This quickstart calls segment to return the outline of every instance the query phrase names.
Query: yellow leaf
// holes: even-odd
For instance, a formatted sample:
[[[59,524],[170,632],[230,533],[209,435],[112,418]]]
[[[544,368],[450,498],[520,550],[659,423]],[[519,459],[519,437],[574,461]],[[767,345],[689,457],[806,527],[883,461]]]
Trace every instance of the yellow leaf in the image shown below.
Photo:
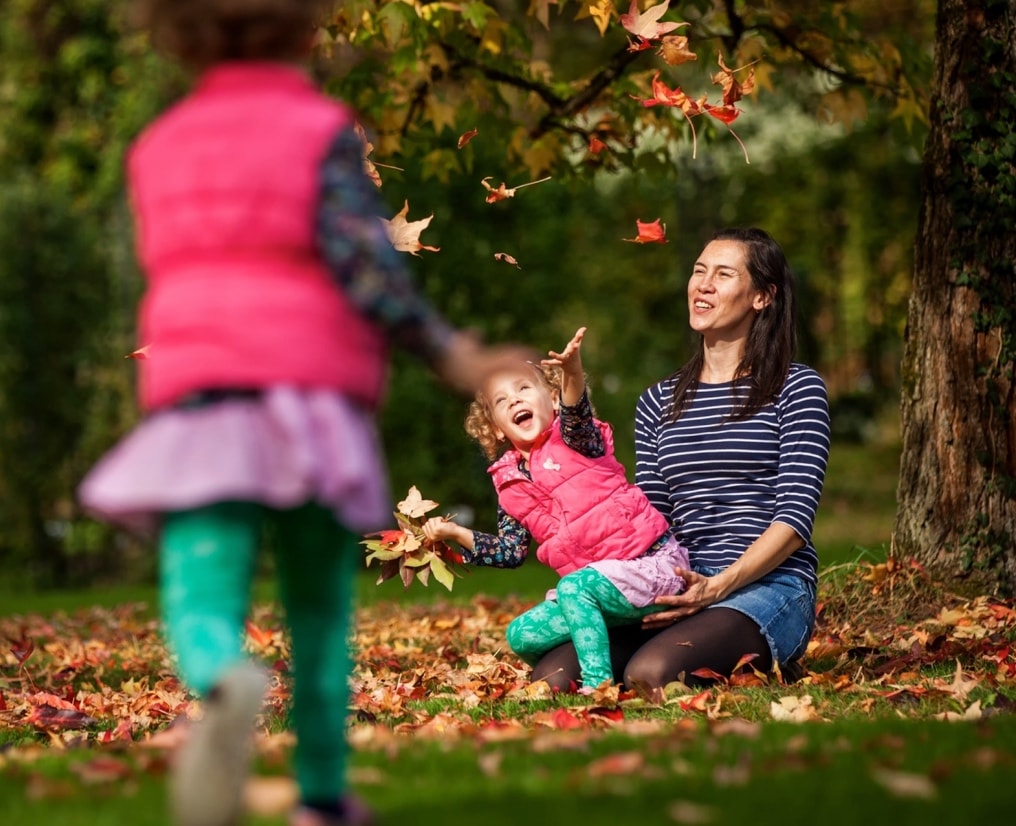
[[[426,117],[433,123],[435,132],[439,134],[446,128],[454,128],[456,120],[456,107],[439,99],[433,94],[428,96],[425,108]]]
[[[586,0],[581,5],[574,19],[579,20],[591,17],[594,21],[601,36],[603,37],[609,25],[614,13],[614,7],[613,0]]]

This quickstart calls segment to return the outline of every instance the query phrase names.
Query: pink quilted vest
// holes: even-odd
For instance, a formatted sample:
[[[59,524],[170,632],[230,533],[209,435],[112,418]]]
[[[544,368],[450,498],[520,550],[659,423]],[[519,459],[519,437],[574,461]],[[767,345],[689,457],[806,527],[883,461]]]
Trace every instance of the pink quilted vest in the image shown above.
[[[315,244],[315,220],[319,187],[319,168],[336,134],[353,123],[349,110],[322,95],[298,67],[273,63],[239,62],[215,67],[202,76],[191,93],[149,126],[132,147],[128,159],[128,184],[136,221],[138,254],[148,283],[140,308],[138,341],[151,347],[148,360],[140,361],[140,403],[145,410],[169,405],[195,390],[218,388],[255,388],[278,384],[334,388],[373,407],[378,404],[385,383],[386,345],[382,331],[354,310],[327,271]]]
[[[640,489],[627,481],[624,467],[615,459],[611,426],[597,421],[605,442],[606,454],[599,458],[588,458],[569,448],[561,437],[559,420],[555,420],[542,442],[531,450],[529,461],[531,480],[518,468],[520,453],[510,449],[489,468],[501,507],[526,527],[538,545],[537,558],[562,576],[595,561],[610,559],[630,559],[640,556],[667,531],[668,521],[649,501]]]

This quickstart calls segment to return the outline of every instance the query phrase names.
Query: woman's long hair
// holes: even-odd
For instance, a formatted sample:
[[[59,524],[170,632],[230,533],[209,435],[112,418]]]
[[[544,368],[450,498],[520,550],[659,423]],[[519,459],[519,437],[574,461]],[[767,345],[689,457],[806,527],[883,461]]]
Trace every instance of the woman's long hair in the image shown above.
[[[732,392],[744,402],[735,408],[730,417],[735,420],[748,418],[776,399],[785,381],[796,350],[796,295],[793,275],[780,245],[764,230],[752,227],[721,229],[709,241],[734,241],[741,244],[745,252],[745,261],[754,289],[770,296],[770,301],[756,316],[749,331],[743,356],[735,372],[735,387],[738,379],[748,379],[747,393],[739,388]],[[669,378],[676,378],[668,419],[675,422],[692,401],[704,363],[704,338],[699,336],[696,350],[692,357]]]

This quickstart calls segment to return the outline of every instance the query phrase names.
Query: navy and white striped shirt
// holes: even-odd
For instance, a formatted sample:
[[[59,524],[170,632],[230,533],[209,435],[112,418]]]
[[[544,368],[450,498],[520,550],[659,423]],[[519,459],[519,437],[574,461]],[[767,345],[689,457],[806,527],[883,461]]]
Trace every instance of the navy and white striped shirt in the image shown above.
[[[830,446],[829,410],[825,385],[816,370],[794,363],[777,400],[746,420],[731,420],[733,383],[697,385],[692,401],[676,422],[667,422],[675,379],[668,378],[642,392],[636,408],[635,433],[636,462],[635,480],[655,506],[674,524],[679,541],[688,548],[692,566],[723,569],[734,563],[774,521],[791,526],[806,543],[775,569],[817,582],[817,555],[810,537],[822,489]]]

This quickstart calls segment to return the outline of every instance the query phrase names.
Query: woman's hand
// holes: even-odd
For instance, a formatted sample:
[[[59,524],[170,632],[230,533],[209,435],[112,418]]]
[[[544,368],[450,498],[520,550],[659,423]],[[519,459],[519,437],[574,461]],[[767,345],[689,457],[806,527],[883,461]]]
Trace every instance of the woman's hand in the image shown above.
[[[675,568],[675,572],[683,578],[686,584],[685,590],[681,594],[659,596],[653,601],[658,605],[673,606],[669,609],[645,616],[642,621],[643,628],[659,628],[696,613],[721,599],[723,596],[714,578],[702,575],[690,570]]]

